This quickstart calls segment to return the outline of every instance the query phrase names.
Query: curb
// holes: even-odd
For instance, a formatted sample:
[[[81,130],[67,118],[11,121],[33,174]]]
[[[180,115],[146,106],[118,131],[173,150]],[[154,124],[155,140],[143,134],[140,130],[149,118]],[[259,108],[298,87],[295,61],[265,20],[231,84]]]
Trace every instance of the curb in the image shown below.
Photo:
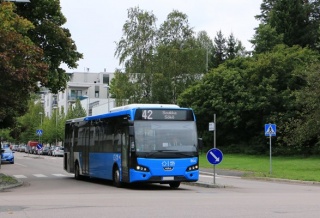
[[[260,177],[246,177],[242,179],[253,180],[267,181],[274,182],[291,183],[295,184],[299,184],[314,185],[320,186],[320,182],[315,181],[311,181],[295,180],[286,179],[276,178]]]
[[[232,187],[230,186],[222,185],[210,183],[198,182],[183,182],[181,183],[186,185],[193,186],[197,186],[207,188],[223,188]]]

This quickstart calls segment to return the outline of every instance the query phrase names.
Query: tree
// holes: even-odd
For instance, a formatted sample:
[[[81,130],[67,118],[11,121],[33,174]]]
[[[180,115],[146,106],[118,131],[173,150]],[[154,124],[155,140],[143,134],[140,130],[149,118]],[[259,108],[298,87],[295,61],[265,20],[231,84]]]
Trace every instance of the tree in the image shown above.
[[[46,83],[48,65],[43,61],[43,53],[41,49],[34,45],[34,44],[26,34],[26,33],[34,28],[30,22],[14,13],[14,4],[4,2],[0,4],[0,70],[1,74],[0,87],[0,101],[2,102],[0,106],[0,128],[11,126],[15,124],[15,118],[25,113],[28,99],[30,98],[30,94],[38,90],[37,82]]]
[[[212,63],[214,68],[218,67],[221,64],[228,60],[236,58],[236,57],[245,56],[247,52],[246,53],[245,49],[242,44],[241,41],[237,40],[232,33],[230,34],[228,38],[225,38],[221,31],[218,31],[216,36],[214,39]]]
[[[64,69],[60,68],[61,63],[65,63],[68,67],[73,68],[77,66],[76,62],[84,56],[78,52],[74,41],[72,40],[70,32],[68,29],[61,27],[66,23],[66,19],[61,12],[60,1],[56,0],[33,0],[28,3],[17,3],[17,14],[29,20],[34,25],[33,29],[28,31],[27,34],[34,44],[43,50],[44,54],[44,59],[48,66],[49,73],[48,73],[46,81],[41,81],[41,85],[50,89],[52,93],[56,93],[65,89],[68,77]]]
[[[260,15],[256,15],[255,17],[256,19],[261,21],[262,24],[267,24],[269,21],[270,14],[273,8],[273,5],[279,0],[263,0],[263,2],[262,2],[260,7],[261,13]]]
[[[66,120],[76,118],[85,117],[86,115],[86,110],[82,107],[79,99],[77,99],[75,104],[74,105],[74,106],[68,108],[68,111],[66,116]]]
[[[4,129],[0,129],[0,144],[2,144],[2,142],[13,142],[15,139],[11,137],[10,132],[11,130],[8,128]]]
[[[212,40],[208,35],[206,31],[199,31],[197,35],[197,41],[204,50],[206,54],[206,72],[208,72],[213,66],[212,59],[213,61],[213,54],[214,48]]]
[[[283,41],[285,44],[290,46],[297,45],[304,47],[313,43],[311,38],[312,38],[314,34],[309,34],[311,33],[308,27],[310,24],[308,21],[308,15],[306,12],[306,5],[305,1],[297,0],[283,0],[281,1],[277,1],[274,5],[271,14],[270,12],[269,22],[272,27],[274,27],[278,34],[283,34]]]
[[[156,82],[153,90],[155,102],[168,103],[177,103],[177,99],[179,95],[184,89],[192,84],[200,78],[206,71],[206,51],[196,39],[194,36],[194,32],[190,26],[187,17],[187,15],[175,10],[168,15],[166,20],[160,26],[158,33],[158,43],[156,55]]]
[[[226,42],[226,59],[229,60],[233,59],[239,56],[244,56],[246,52],[245,53],[245,49],[242,44],[241,41],[237,40],[232,33],[231,33]]]
[[[214,67],[218,67],[221,64],[226,60],[226,52],[225,54],[226,48],[226,40],[221,31],[222,30],[218,31],[216,37],[214,39]]]
[[[250,40],[254,47],[254,52],[252,53],[257,54],[267,52],[272,50],[275,46],[283,43],[283,34],[278,34],[274,28],[273,28],[268,24],[260,24],[258,28],[255,29],[255,35],[254,35],[252,40]]]
[[[222,147],[226,146],[237,145],[238,150],[247,150],[247,152],[262,153],[266,152],[267,148],[264,139],[264,133],[261,129],[265,123],[277,123],[277,153],[282,154],[292,149],[292,147],[284,141],[286,130],[286,123],[301,112],[301,104],[296,104],[296,97],[292,94],[298,90],[302,90],[307,84],[304,78],[305,69],[312,63],[316,63],[319,58],[317,54],[308,49],[296,46],[290,47],[283,45],[278,45],[271,52],[259,54],[252,57],[240,57],[227,61],[204,76],[202,80],[196,85],[191,87],[181,94],[178,100],[179,104],[183,106],[191,107],[195,110],[198,122],[198,130],[204,139],[211,139],[207,132],[207,124],[212,121],[212,113],[218,114],[217,123],[217,143]]]
[[[196,42],[193,36],[193,32],[188,23],[187,16],[180,12],[174,11],[169,14],[166,21],[160,27],[157,31],[155,24],[156,19],[154,15],[138,8],[128,9],[128,19],[123,27],[124,35],[117,44],[117,49],[115,54],[119,59],[121,63],[126,63],[125,75],[116,79],[127,80],[126,96],[130,102],[138,102],[151,103],[155,102],[164,103],[176,103],[176,98],[183,89],[194,82],[204,71],[205,63],[205,53]],[[122,98],[120,90],[124,90],[121,82],[113,82],[111,89],[113,94]]]
[[[26,104],[27,110],[27,112],[22,116],[18,118],[18,126],[20,126],[20,132],[21,134],[19,138],[20,138],[21,142],[27,143],[29,141],[38,141],[40,137],[36,135],[36,130],[41,128],[41,115],[40,117],[39,112],[43,112],[43,108],[40,102],[39,101],[36,105],[35,102],[34,104],[35,100],[33,97],[30,101],[29,99],[27,106]],[[46,135],[46,130],[44,132]]]
[[[293,94],[296,98],[296,102],[301,108],[300,112],[297,117],[293,117],[287,122],[284,125],[285,134],[283,134],[283,141],[290,146],[292,153],[303,153],[306,155],[318,155],[320,152],[320,140],[319,142],[320,135],[319,131],[320,125],[320,111],[319,107],[320,103],[319,95],[320,95],[319,73],[320,67],[319,63],[315,62],[305,69],[304,74],[300,75],[307,80],[307,85],[303,89],[295,91]]]
[[[116,106],[122,106],[125,101],[129,100],[129,102],[136,102],[134,98],[134,89],[132,82],[129,81],[130,76],[128,73],[124,73],[117,69],[114,75],[114,79],[111,80],[110,86],[110,90],[112,93],[112,97],[116,99]]]
[[[64,113],[64,108],[62,107],[60,111],[56,109],[53,112],[51,117],[44,116],[42,126],[41,128],[43,129],[42,142],[45,144],[56,144],[64,140],[65,128],[65,122],[67,118],[67,117]],[[76,118],[78,117],[74,117],[72,118]]]
[[[157,30],[155,23],[156,19],[154,15],[136,8],[128,10],[128,18],[123,28],[124,34],[118,43],[115,55],[119,58],[120,62],[125,64],[125,72],[113,81],[111,89],[114,97],[122,99],[125,95],[129,102],[158,103],[168,103],[176,104],[178,97],[184,90],[197,81],[208,71],[208,68],[213,66],[212,61],[214,47],[212,41],[204,31],[199,34],[197,39],[193,30],[190,26],[187,15],[174,9],[167,17]],[[239,41],[234,39],[232,34],[229,43],[229,54],[230,58],[235,56],[242,55],[242,51],[243,47]],[[226,48],[223,47],[223,55],[226,55]],[[223,41],[224,46],[227,41]]]
[[[134,81],[136,86],[134,98],[136,102],[151,102],[151,89],[153,80],[152,75],[152,67],[154,50],[156,39],[156,25],[155,27],[156,17],[151,12],[143,11],[138,7],[128,9],[128,19],[123,27],[123,35],[118,43],[117,42],[115,56],[119,58],[119,62],[120,64],[124,63],[126,68],[126,73],[130,76],[130,80]]]
[[[192,29],[189,24],[187,15],[183,13],[176,10],[173,10],[172,12],[168,14],[167,18],[161,26],[158,32],[158,38],[159,44],[165,45],[169,45],[170,44],[178,48],[182,45],[181,44],[193,37],[194,33]]]
[[[315,50],[318,50],[319,38],[320,10],[320,2],[313,0],[264,0],[261,6],[261,14],[255,17],[262,22],[256,30],[255,41],[255,45],[260,49],[266,50],[266,45],[274,46],[275,44],[279,44],[279,39],[281,39],[283,43],[289,46],[298,45],[305,47],[309,47]],[[261,39],[267,39],[267,41]],[[272,47],[268,48],[272,50]],[[267,33],[267,35],[263,34]]]

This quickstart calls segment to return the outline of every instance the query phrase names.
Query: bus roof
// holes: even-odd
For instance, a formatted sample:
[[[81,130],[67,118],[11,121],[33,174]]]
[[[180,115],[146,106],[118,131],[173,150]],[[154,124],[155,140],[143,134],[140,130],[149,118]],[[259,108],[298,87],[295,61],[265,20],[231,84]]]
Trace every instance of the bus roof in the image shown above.
[[[169,109],[174,108],[181,108],[177,105],[173,104],[128,104],[130,105],[119,106],[121,107],[116,107],[110,110],[111,112],[115,111],[119,111],[131,109],[136,108],[171,108]]]
[[[87,121],[100,119],[125,115],[130,115],[131,119],[135,118],[134,117],[134,114],[137,109],[144,108],[156,109],[160,108],[167,109],[187,109],[185,108],[181,108],[177,105],[171,104],[132,104],[123,106],[115,108],[104,114],[97,115],[85,117],[85,118],[81,120]]]

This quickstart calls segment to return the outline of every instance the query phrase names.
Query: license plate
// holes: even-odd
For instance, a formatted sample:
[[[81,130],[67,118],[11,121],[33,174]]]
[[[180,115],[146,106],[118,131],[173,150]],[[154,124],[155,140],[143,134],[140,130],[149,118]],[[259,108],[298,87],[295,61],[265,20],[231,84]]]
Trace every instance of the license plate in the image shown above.
[[[174,177],[163,177],[162,180],[165,181],[169,181],[174,180]]]

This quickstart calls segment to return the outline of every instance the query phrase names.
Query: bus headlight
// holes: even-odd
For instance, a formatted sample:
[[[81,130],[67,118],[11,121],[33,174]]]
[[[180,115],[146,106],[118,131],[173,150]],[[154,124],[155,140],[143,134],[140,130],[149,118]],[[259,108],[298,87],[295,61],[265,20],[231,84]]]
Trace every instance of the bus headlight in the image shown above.
[[[187,168],[187,171],[194,171],[199,169],[198,164],[190,166]]]
[[[137,165],[136,168],[137,171],[145,172],[149,172],[149,169],[148,168],[143,166]]]

